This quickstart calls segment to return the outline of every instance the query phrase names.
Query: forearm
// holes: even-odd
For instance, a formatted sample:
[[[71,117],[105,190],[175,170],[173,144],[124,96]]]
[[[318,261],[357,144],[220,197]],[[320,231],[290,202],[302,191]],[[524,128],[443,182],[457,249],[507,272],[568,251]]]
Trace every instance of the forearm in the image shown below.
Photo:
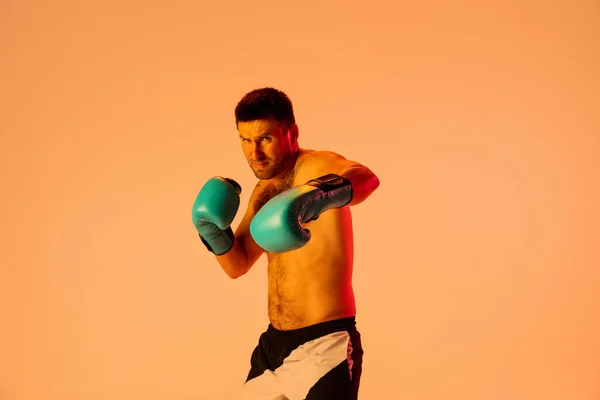
[[[371,170],[364,166],[360,165],[355,165],[347,168],[340,173],[338,175],[350,181],[352,188],[352,201],[347,205],[351,206],[358,205],[368,198],[378,187],[380,183],[378,178]]]
[[[235,279],[246,273],[249,268],[246,252],[241,244],[238,240],[234,240],[232,248],[224,254],[215,256],[220,265],[223,270],[230,278]]]

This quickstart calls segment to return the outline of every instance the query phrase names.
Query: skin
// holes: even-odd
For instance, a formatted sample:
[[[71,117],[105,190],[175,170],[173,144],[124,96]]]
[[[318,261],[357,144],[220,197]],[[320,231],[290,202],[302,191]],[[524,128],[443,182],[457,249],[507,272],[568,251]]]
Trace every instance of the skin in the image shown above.
[[[353,189],[353,198],[350,204],[344,207],[326,211],[316,220],[302,225],[311,231],[312,237],[308,244],[297,250],[278,254],[267,252],[268,300],[268,312],[270,321],[276,329],[291,330],[334,319],[355,316],[356,308],[352,282],[353,258],[353,238],[351,208],[365,201],[379,187],[379,179],[366,167],[332,152],[301,149],[298,144],[298,128],[296,124],[286,124],[271,120],[257,120],[238,124],[241,147],[249,166],[259,180],[252,192],[246,212],[235,233],[236,238],[232,250],[216,258],[226,274],[234,279],[246,274],[265,251],[254,242],[249,231],[250,222],[263,205],[278,193],[329,173],[335,173],[351,181]]]

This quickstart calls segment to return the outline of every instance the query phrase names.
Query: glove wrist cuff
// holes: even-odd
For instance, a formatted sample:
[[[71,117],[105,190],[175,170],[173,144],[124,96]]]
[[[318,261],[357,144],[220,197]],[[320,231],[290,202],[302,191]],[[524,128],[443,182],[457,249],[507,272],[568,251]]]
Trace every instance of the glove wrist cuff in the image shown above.
[[[327,199],[326,207],[327,209],[334,208],[339,208],[343,207],[351,202],[353,197],[352,183],[347,179],[339,175],[331,173],[309,181],[305,184],[321,189],[325,193],[329,195]]]
[[[232,229],[230,225],[229,227],[221,231],[219,235],[215,237],[210,239],[210,242],[203,237],[203,236],[199,234],[200,239],[207,249],[209,251],[216,255],[222,255],[228,252],[233,246],[235,237]]]

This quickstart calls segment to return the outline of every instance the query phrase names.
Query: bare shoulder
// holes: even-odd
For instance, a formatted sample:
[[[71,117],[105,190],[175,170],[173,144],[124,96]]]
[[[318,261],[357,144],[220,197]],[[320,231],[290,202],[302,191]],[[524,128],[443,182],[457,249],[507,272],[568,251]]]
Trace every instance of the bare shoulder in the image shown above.
[[[337,172],[339,166],[347,162],[345,157],[335,152],[327,150],[313,150],[303,155],[301,163],[303,168],[300,171],[298,178],[303,181],[306,181],[317,178],[325,174],[332,172]]]
[[[335,152],[327,150],[313,150],[305,155],[304,159],[306,163],[310,166],[328,164],[328,163],[340,160],[345,160],[345,157]]]

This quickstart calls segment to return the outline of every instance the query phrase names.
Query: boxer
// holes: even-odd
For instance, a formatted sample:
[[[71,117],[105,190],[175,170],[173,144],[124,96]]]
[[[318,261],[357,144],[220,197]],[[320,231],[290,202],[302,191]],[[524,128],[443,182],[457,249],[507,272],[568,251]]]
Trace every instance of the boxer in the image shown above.
[[[286,94],[274,88],[255,89],[244,95],[235,108],[235,120],[242,150],[249,165],[258,180],[242,220],[234,233],[231,224],[239,209],[241,186],[232,179],[217,176],[208,180],[200,191],[193,205],[192,218],[201,240],[230,278],[236,279],[247,273],[263,253],[267,255],[268,299],[269,325],[260,336],[250,359],[250,368],[244,386],[244,399],[285,400],[353,400],[357,399],[362,369],[363,352],[360,334],[356,326],[356,307],[352,284],[353,258],[353,237],[351,208],[363,203],[379,186],[379,180],[369,168],[333,152],[300,148],[298,142],[299,130],[295,120],[292,103]]]

